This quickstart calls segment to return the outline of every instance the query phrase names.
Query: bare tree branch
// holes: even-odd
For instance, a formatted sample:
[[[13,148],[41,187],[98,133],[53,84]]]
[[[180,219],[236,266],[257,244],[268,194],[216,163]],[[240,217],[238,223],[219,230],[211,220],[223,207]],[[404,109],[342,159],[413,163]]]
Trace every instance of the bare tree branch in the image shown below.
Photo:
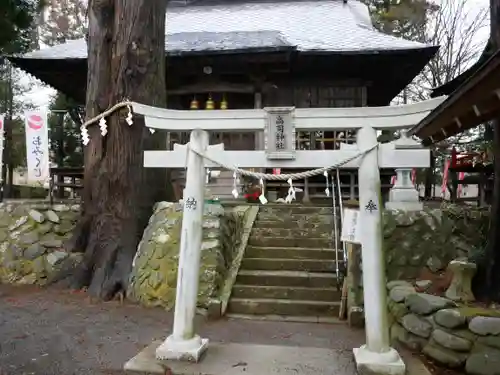
[[[416,40],[426,44],[440,46],[439,50],[435,56],[423,70],[403,92],[395,99],[395,103],[401,103],[404,95],[406,102],[416,102],[429,99],[432,90],[452,80],[473,64],[479,57],[486,42],[479,37],[483,29],[488,26],[488,18],[489,12],[487,7],[479,8],[473,0],[441,0],[438,6],[428,7],[422,21],[424,27],[416,28],[417,32],[412,35]],[[402,35],[407,38],[407,35]]]

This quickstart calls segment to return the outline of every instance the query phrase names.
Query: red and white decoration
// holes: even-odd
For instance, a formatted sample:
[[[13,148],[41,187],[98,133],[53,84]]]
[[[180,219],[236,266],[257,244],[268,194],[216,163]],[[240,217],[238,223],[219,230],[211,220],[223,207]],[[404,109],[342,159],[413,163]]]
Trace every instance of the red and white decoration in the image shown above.
[[[449,173],[450,161],[448,158],[445,162],[444,168],[442,181],[441,194],[442,198],[444,198],[446,197],[447,185],[449,177]]]
[[[456,165],[458,160],[460,159],[460,156],[456,156],[456,154],[452,154],[452,158],[445,161],[441,191],[441,195],[444,199],[446,197],[447,187],[449,180],[449,168]],[[466,190],[463,185],[459,183],[457,187],[457,198],[462,198],[460,197],[466,196]],[[465,177],[465,172],[459,172],[457,178],[458,176],[458,181],[462,181]],[[464,158],[466,157],[461,157]]]
[[[27,156],[28,182],[34,182],[45,183],[49,178],[50,173],[49,166],[49,145],[47,119],[47,113],[43,111],[30,111],[25,113],[26,152]]]
[[[416,169],[412,169],[411,176],[411,180],[414,186],[415,184],[416,186]],[[391,184],[394,185],[396,183],[397,179],[397,175],[393,175],[391,178]]]

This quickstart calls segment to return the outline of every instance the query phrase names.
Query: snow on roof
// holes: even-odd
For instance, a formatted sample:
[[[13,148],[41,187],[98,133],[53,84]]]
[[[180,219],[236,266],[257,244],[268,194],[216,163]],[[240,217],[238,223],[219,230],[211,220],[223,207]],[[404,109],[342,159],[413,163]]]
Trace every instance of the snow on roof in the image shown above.
[[[367,7],[359,1],[351,0],[344,4],[342,0],[323,0],[293,1],[284,2],[259,2],[210,5],[192,5],[168,8],[166,19],[167,34],[166,51],[173,54],[188,52],[216,52],[288,47],[303,51],[334,52],[352,52],[418,49],[429,47],[427,45],[390,36],[375,30],[371,22]],[[87,57],[87,47],[84,38],[25,54],[23,58],[58,59]]]

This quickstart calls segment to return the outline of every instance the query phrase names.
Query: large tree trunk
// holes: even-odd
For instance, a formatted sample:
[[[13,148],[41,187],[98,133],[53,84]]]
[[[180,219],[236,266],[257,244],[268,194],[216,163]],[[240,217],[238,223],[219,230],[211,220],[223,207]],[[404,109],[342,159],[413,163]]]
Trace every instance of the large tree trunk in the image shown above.
[[[486,251],[487,268],[486,277],[487,281],[486,292],[492,300],[500,301],[500,207],[500,119],[496,118],[493,122],[493,145],[494,167],[494,185],[493,198],[491,210],[491,220],[489,233],[488,244]],[[500,0],[490,0],[490,15],[491,25],[490,40],[492,43],[492,49],[493,53],[500,48]]]
[[[494,178],[493,195],[491,209],[491,218],[488,239],[484,261],[479,267],[476,283],[479,287],[474,287],[474,292],[478,294],[480,298],[486,298],[495,301],[500,301],[500,216],[500,125],[500,121],[495,120],[493,130],[494,134],[493,141],[494,171]]]
[[[109,300],[114,294],[126,290],[133,257],[155,202],[161,199],[166,187],[163,171],[143,169],[143,150],[148,149],[157,149],[165,146],[165,138],[159,131],[153,135],[145,127],[142,119],[135,117],[132,127],[124,121],[128,111],[124,108],[107,118],[108,134],[102,138],[98,125],[89,127],[90,141],[85,150],[84,203],[82,217],[68,246],[69,250],[84,252],[83,260],[74,273],[72,280],[72,288],[88,287],[89,295]],[[88,66],[86,116],[90,119],[117,103],[126,99],[164,108],[166,102],[165,71],[165,24],[166,0],[90,0],[88,13],[89,17]]]

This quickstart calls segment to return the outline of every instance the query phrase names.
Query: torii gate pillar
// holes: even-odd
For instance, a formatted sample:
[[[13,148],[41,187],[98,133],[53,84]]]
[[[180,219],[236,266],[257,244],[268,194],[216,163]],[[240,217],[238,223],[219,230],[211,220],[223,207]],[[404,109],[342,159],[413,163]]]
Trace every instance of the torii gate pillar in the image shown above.
[[[361,231],[360,235],[363,266],[363,285],[365,318],[366,344],[358,348],[353,349],[357,370],[360,375],[405,375],[405,365],[397,351],[390,346],[386,298],[387,300],[385,265],[382,243],[382,203],[380,185],[380,177],[378,157],[378,149],[376,148],[368,152],[362,157],[359,168],[359,185],[360,225]],[[370,127],[363,127],[357,133],[357,145],[360,150],[368,149],[377,143],[376,130]]]
[[[196,310],[199,280],[199,267],[201,254],[205,185],[205,162],[203,157],[198,154],[193,150],[205,152],[209,146],[209,137],[208,132],[198,129],[191,131],[187,160],[186,187],[184,191],[183,202],[184,207],[181,234],[180,249],[174,318],[173,333],[156,349],[156,358],[163,360],[173,359],[194,362],[198,362],[201,356],[208,346],[208,340],[196,335],[194,329],[194,321]]]

